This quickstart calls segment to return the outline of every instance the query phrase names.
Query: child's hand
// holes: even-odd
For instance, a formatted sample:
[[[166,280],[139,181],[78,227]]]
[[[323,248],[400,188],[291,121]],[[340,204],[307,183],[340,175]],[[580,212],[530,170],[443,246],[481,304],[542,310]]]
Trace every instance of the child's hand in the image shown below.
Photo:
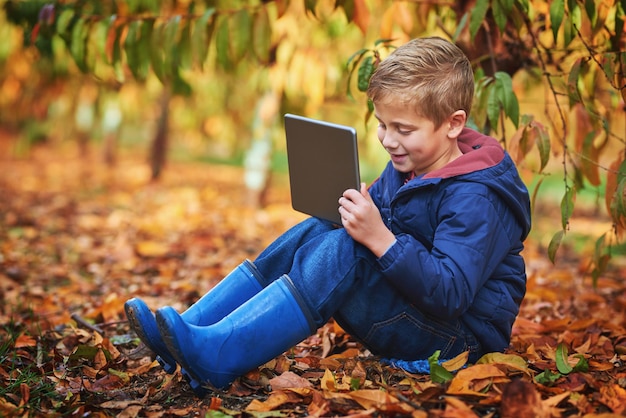
[[[349,189],[345,191],[339,201],[339,212],[341,216],[342,224],[350,236],[356,241],[366,246],[378,257],[382,256],[395,241],[395,236],[385,225],[378,209],[374,203],[364,183],[361,183],[361,190]]]

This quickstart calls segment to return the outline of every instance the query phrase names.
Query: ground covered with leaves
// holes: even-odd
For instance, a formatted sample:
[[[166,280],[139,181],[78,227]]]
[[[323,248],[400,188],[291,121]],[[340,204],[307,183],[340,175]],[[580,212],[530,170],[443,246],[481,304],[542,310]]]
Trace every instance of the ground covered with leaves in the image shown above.
[[[594,288],[582,272],[583,256],[562,256],[556,266],[547,261],[544,249],[530,239],[524,255],[528,265],[528,290],[508,353],[487,355],[476,364],[466,364],[463,356],[442,364],[432,357],[430,373],[415,373],[381,361],[362,348],[332,322],[288,352],[237,380],[229,389],[197,397],[179,372],[167,375],[129,329],[122,304],[132,296],[141,296],[153,309],[168,304],[182,311],[244,259],[250,259],[288,227],[303,218],[290,208],[286,179],[278,176],[262,211],[249,206],[239,168],[192,164],[169,164],[162,180],[151,184],[147,167],[138,158],[121,159],[114,168],[105,168],[95,156],[80,158],[72,152],[37,149],[29,159],[0,158],[0,416],[72,415],[77,416],[252,416],[256,417],[315,416],[511,417],[620,416],[626,415],[626,383],[625,280],[618,261]]]

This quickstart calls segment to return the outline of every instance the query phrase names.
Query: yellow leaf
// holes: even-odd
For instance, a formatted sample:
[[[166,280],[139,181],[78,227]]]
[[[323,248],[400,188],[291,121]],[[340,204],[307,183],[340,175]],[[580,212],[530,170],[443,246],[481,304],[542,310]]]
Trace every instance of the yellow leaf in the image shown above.
[[[168,253],[169,247],[159,242],[153,241],[141,241],[136,244],[136,250],[139,255],[146,257],[157,257],[162,256]]]
[[[448,371],[452,372],[460,369],[466,364],[469,357],[469,351],[465,351],[454,358],[444,362],[440,365]]]
[[[335,378],[333,374],[330,370],[331,369],[326,369],[324,375],[320,381],[321,387],[324,390],[335,391],[336,389],[335,382]]]
[[[507,367],[507,369],[514,370],[518,370],[523,372],[529,375],[531,374],[528,368],[526,360],[522,357],[518,355],[494,352],[486,354],[480,358],[477,362],[477,364],[501,364]]]

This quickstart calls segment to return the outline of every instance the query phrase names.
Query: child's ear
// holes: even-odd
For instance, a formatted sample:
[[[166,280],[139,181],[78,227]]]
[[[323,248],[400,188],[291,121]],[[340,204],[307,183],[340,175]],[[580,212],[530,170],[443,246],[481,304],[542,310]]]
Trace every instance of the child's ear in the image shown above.
[[[467,119],[467,115],[465,111],[461,110],[457,110],[450,116],[447,122],[448,126],[448,137],[452,139],[453,138],[457,138],[460,134],[462,130],[465,126]]]

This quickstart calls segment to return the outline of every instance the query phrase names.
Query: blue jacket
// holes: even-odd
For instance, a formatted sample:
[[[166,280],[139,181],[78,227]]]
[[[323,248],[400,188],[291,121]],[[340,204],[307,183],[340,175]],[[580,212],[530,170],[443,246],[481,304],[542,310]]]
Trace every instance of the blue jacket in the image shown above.
[[[495,139],[465,128],[458,140],[463,155],[444,167],[408,181],[406,174],[398,172],[389,163],[379,178],[370,186],[370,193],[388,227],[394,232],[397,240],[378,261],[386,278],[411,300],[414,305],[425,313],[444,320],[461,320],[482,345],[483,352],[502,351],[509,345],[512,327],[526,290],[525,263],[520,253],[531,226],[529,195],[512,160]]]

